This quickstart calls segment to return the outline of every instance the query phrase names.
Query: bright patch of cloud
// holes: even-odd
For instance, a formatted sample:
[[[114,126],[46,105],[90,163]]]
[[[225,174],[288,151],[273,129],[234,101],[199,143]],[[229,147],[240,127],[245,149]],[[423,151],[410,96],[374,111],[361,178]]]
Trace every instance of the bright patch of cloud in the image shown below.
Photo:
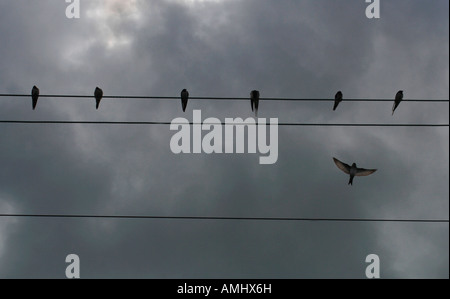
[[[116,48],[117,47],[130,45],[132,41],[132,33],[128,24],[138,22],[141,17],[139,6],[140,2],[137,0],[110,0],[108,1],[103,1],[97,6],[90,10],[88,10],[86,14],[88,18],[95,20],[100,32],[99,36],[105,44],[108,49]]]

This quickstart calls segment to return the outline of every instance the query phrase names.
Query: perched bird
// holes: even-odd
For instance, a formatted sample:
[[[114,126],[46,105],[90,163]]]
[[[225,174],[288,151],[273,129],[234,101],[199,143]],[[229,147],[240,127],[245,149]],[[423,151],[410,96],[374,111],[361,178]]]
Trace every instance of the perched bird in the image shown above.
[[[344,163],[333,157],[334,162],[339,169],[346,173],[350,175],[349,185],[352,185],[354,176],[367,176],[375,172],[377,170],[375,169],[371,169],[357,168],[357,167],[356,163],[353,163],[352,166],[347,165],[349,164]]]
[[[185,89],[184,88],[181,92],[181,98],[182,108],[183,112],[185,112],[187,105],[189,97],[189,92]]]
[[[393,116],[394,112],[400,103],[403,99],[403,90],[399,90],[396,95],[395,98],[395,99],[392,110],[392,114]]]
[[[103,96],[103,90],[98,87],[96,87],[94,94],[96,101],[96,109],[100,108],[99,107],[100,102]]]
[[[341,91],[338,91],[335,96],[335,100],[333,110],[334,112],[341,101],[342,101],[343,95]]]
[[[255,90],[254,90],[252,91],[251,91],[250,95],[252,111],[255,111],[255,116],[257,116],[258,109],[259,103],[259,95],[260,97],[259,91]]]
[[[39,96],[39,89],[35,86],[34,85],[31,92],[32,100],[32,109],[35,110]]]

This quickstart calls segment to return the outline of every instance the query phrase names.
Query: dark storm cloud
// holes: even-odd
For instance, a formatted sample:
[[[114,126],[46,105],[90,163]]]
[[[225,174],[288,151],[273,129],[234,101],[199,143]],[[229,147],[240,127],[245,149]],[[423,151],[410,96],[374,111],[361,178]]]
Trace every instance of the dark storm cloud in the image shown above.
[[[152,24],[152,18],[147,19],[149,25],[143,28],[137,43],[138,49],[146,49],[143,59],[148,59],[160,73],[158,87],[178,88],[178,81],[190,83],[191,87],[202,91],[206,85],[220,93],[226,93],[231,89],[247,94],[249,86],[264,87],[273,97],[281,94],[295,96],[299,91],[307,96],[318,89],[324,80],[334,81],[343,79],[342,73],[346,74],[347,80],[351,79],[365,66],[370,43],[359,43],[371,30],[368,22],[350,31],[351,22],[342,16],[343,12],[355,15],[360,7],[345,2],[341,8],[340,13],[323,5],[294,3],[289,1],[281,1],[274,5],[267,2],[255,4],[251,1],[225,1],[222,5],[211,4],[192,9],[184,9],[181,5],[173,4],[173,7],[158,8],[163,20],[156,25]],[[310,16],[311,5],[317,10],[314,17]],[[327,25],[317,22],[326,18]],[[335,25],[341,19],[345,20],[343,24]],[[334,32],[321,33],[331,28]],[[351,60],[347,65],[339,62]],[[208,22],[204,21],[205,15]]]
[[[207,2],[185,5],[180,1],[83,1],[82,19],[70,21],[64,17],[65,5],[52,6],[50,2],[1,1],[0,35],[2,64],[0,91],[23,93],[37,83],[43,93],[69,93],[92,94],[97,85],[107,94],[177,96],[183,87],[193,96],[248,96],[251,89],[259,89],[263,96],[331,98],[338,89],[344,90],[344,101],[334,113],[331,102],[320,103],[260,102],[260,117],[278,117],[281,122],[448,122],[448,109],[424,104],[402,103],[393,120],[390,111],[392,104],[345,102],[345,97],[391,98],[402,87],[409,98],[448,98],[448,14],[448,2],[442,0],[427,6],[418,1],[400,1],[394,4],[382,2],[382,19],[367,20],[364,1],[237,1]],[[325,128],[279,127],[279,162],[270,166],[259,165],[257,155],[173,155],[168,145],[173,132],[166,126],[38,126],[2,125],[1,134],[0,209],[18,213],[121,214],[192,216],[378,218],[448,218],[448,129],[370,128]],[[260,222],[237,221],[103,220],[14,219],[4,218],[0,220],[0,277],[64,277],[66,254],[77,253],[82,261],[82,277],[289,278],[324,277],[364,277],[365,257],[370,253],[378,253],[382,261],[382,277],[448,277],[448,225]],[[187,112],[182,115],[180,100],[152,101],[104,99],[96,112],[93,99],[39,99],[37,111],[31,111],[31,99],[2,99],[1,119],[169,120],[182,116],[192,119],[192,109],[202,109],[202,117],[250,117],[250,102],[189,101]],[[356,177],[354,187],[347,186],[348,177],[333,165],[332,157],[363,167],[379,169],[372,177]]]

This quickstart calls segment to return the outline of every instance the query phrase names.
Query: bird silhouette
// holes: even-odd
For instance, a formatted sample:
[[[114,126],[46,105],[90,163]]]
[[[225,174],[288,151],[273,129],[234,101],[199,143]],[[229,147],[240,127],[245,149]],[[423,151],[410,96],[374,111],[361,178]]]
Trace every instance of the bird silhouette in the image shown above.
[[[252,90],[250,94],[251,105],[252,111],[255,111],[255,116],[257,117],[258,110],[259,104],[259,98],[260,96],[259,91],[255,90]]]
[[[335,100],[334,104],[333,111],[335,111],[341,101],[342,101],[343,95],[341,91],[338,91],[335,96]]]
[[[96,109],[98,109],[100,104],[100,102],[103,96],[103,90],[98,87],[96,87],[94,94],[96,101]]]
[[[351,166],[345,163],[344,163],[333,157],[334,162],[339,169],[346,173],[350,175],[350,179],[348,184],[351,185],[353,184],[353,180],[355,176],[367,176],[375,172],[378,169],[370,169],[358,168],[355,162]]]
[[[392,110],[392,114],[393,116],[394,112],[400,103],[403,99],[403,90],[399,90],[396,95],[395,98],[395,99]]]
[[[189,97],[189,92],[185,89],[184,88],[181,92],[181,98],[182,108],[183,112],[185,112],[187,105]]]
[[[31,92],[32,100],[32,109],[35,110],[39,96],[39,88],[38,88],[35,86],[34,85]]]

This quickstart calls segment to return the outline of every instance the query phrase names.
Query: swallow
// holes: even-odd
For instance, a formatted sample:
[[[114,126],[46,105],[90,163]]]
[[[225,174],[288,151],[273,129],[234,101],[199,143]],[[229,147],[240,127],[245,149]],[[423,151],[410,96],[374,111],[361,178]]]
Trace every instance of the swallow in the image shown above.
[[[399,90],[396,95],[395,98],[395,99],[392,110],[392,114],[393,116],[394,112],[400,103],[403,99],[403,90]]]
[[[255,90],[252,90],[250,94],[251,105],[252,111],[255,111],[255,116],[257,116],[259,103],[259,95],[260,97],[259,91]]]
[[[334,112],[341,101],[342,101],[343,95],[341,91],[338,91],[335,96],[335,100],[333,110]]]
[[[348,164],[344,163],[333,157],[334,162],[339,169],[346,173],[350,175],[349,185],[352,185],[354,176],[367,176],[375,172],[378,169],[370,169],[358,168],[355,162],[350,167]]]
[[[189,97],[189,92],[185,89],[184,88],[181,92],[181,98],[182,108],[183,112],[185,112],[187,105]]]
[[[96,109],[100,108],[99,107],[100,102],[103,96],[103,90],[98,87],[96,87],[94,94],[96,101]]]
[[[39,89],[35,86],[34,85],[31,92],[32,100],[32,109],[35,110],[39,96]]]

